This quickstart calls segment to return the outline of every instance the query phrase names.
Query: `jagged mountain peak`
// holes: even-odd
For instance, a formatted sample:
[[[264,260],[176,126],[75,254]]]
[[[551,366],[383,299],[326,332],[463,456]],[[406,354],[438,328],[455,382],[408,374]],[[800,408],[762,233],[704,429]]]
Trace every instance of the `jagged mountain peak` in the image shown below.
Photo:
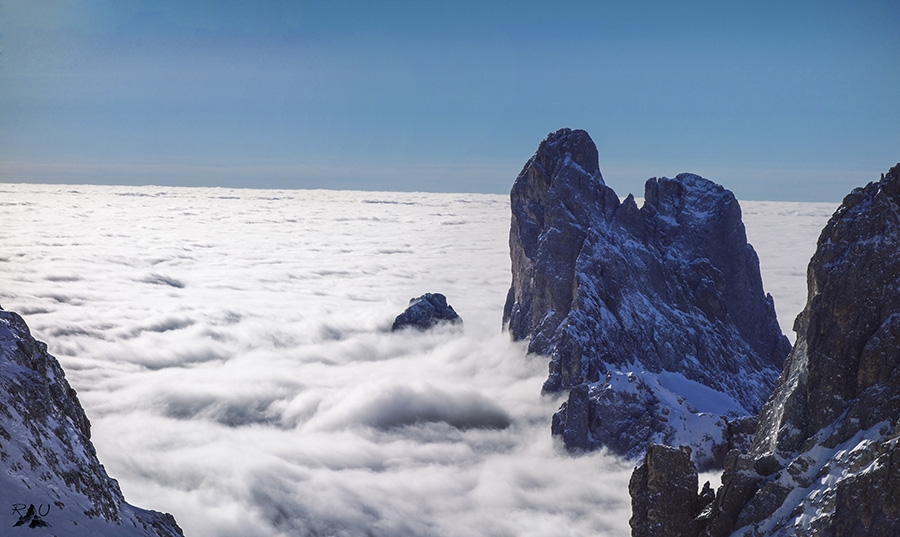
[[[562,129],[548,135],[517,177],[511,189],[512,218],[510,234],[513,280],[504,310],[503,323],[515,339],[530,338],[530,351],[543,354],[547,352],[550,337],[571,305],[574,281],[573,274],[550,270],[545,259],[569,265],[574,262],[591,225],[610,219],[620,204],[614,191],[606,186],[600,173],[596,147],[586,132],[581,130]],[[541,289],[539,300],[534,304],[534,294],[529,292],[532,287]]]
[[[731,220],[737,220],[736,224],[743,232],[743,225],[740,221],[741,216],[739,204],[731,191],[714,182],[695,174],[683,173],[672,179],[666,177],[649,179],[645,185],[645,201],[643,211],[653,211],[666,222],[681,225],[703,225],[703,221],[712,218],[723,218]]]
[[[648,440],[673,441],[695,435],[709,440],[695,444],[694,455],[707,465],[720,460],[735,440],[729,431],[746,427],[731,426],[730,421],[758,411],[772,387],[789,345],[777,324],[772,299],[763,293],[757,256],[746,240],[739,205],[730,191],[693,173],[647,180],[644,203],[639,209],[632,195],[620,203],[617,194],[599,178],[599,166],[572,166],[567,164],[584,146],[596,150],[585,132],[562,130],[548,136],[525,166],[511,189],[512,215],[510,237],[512,281],[504,312],[504,323],[514,339],[529,339],[529,351],[550,356],[550,369],[544,391],[570,390],[569,400],[554,417],[553,429],[571,449],[595,449],[604,445],[629,456],[639,456]],[[689,398],[708,388],[726,395],[731,402],[717,408]]]
[[[793,452],[808,439],[833,423],[851,406],[865,410],[855,430],[867,428],[887,412],[900,407],[900,373],[894,370],[900,363],[896,350],[900,345],[900,227],[900,166],[894,166],[881,180],[853,190],[845,198],[821,233],[807,273],[808,285],[807,305],[795,321],[797,341],[774,394],[761,415],[760,430],[767,432],[756,437],[753,454],[758,455],[774,451]]]

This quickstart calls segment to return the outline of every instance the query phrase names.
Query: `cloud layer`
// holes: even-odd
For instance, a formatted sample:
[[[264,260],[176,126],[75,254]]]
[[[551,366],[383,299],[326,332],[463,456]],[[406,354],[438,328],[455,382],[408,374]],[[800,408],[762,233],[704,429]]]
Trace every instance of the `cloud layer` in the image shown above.
[[[60,360],[92,421],[97,453],[132,504],[172,512],[189,536],[361,535],[627,535],[630,504],[626,488],[632,464],[601,453],[578,457],[565,456],[549,437],[549,420],[560,401],[539,395],[547,364],[500,334],[500,314],[509,280],[507,198],[481,195],[77,186],[0,185],[0,216],[6,229],[0,241],[0,305],[23,314],[33,331]],[[774,293],[782,326],[788,326],[805,298],[805,266],[832,205],[744,203],[748,233],[761,257],[767,291]],[[412,296],[441,291],[465,321],[463,330],[390,333],[390,324]]]

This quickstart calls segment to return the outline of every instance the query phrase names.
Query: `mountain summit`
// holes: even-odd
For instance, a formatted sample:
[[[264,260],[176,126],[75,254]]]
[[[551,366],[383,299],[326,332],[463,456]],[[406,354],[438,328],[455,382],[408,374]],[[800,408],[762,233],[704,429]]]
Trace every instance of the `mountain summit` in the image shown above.
[[[643,207],[630,195],[623,201],[603,182],[596,148],[586,131],[563,129],[547,136],[512,185],[510,242],[512,281],[504,311],[504,325],[515,340],[529,339],[529,351],[550,356],[549,376],[544,385],[544,392],[569,391],[569,397],[554,417],[553,430],[570,450],[592,450],[604,446],[629,457],[639,457],[649,442],[691,445],[694,460],[703,467],[720,465],[727,451],[749,437],[755,416],[771,391],[790,345],[777,324],[772,298],[763,292],[757,255],[747,242],[738,202],[729,190],[694,174],[682,174],[674,178],[652,178],[646,182]]]

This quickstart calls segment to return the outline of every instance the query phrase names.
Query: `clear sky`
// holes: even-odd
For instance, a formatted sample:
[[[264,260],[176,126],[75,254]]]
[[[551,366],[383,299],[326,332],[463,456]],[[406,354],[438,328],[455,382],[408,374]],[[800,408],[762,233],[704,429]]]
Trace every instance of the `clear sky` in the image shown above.
[[[561,127],[585,128],[597,143],[604,178],[619,194],[640,193],[646,178],[692,171],[719,182],[744,199],[837,201],[853,187],[875,179],[900,159],[900,6],[896,0],[740,2],[604,1],[278,2],[272,1],[0,0],[0,181],[448,191],[505,193],[545,135]]]

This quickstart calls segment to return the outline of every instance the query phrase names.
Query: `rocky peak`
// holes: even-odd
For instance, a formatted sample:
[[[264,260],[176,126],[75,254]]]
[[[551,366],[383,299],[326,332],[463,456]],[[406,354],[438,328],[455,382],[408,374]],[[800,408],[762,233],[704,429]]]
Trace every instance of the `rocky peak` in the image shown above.
[[[644,204],[640,209],[632,195],[621,202],[600,176],[596,150],[587,133],[565,129],[547,136],[512,186],[510,244],[512,281],[504,311],[504,323],[514,339],[529,339],[529,351],[550,356],[550,369],[544,391],[570,390],[569,400],[554,417],[553,431],[572,449],[594,449],[605,446],[628,456],[639,457],[649,441],[690,444],[701,467],[722,460],[726,450],[735,445],[730,423],[757,412],[771,390],[789,346],[778,326],[771,297],[764,294],[756,254],[747,242],[738,204],[731,192],[693,173],[647,181]]]
[[[580,170],[585,176],[598,178],[601,182],[598,152],[595,144],[586,131],[578,129],[563,128],[547,136],[541,143],[534,157],[535,163],[545,171],[545,177],[552,182],[556,178],[565,173],[567,168],[575,168]]]
[[[629,490],[632,500],[632,517],[630,521],[633,537],[696,537],[698,530],[696,518],[711,499],[707,482],[703,495],[698,494],[698,472],[691,458],[691,451],[689,447],[683,446],[677,448],[652,443],[648,448],[641,464],[634,470],[629,485]]]
[[[684,273],[686,283],[695,292],[696,304],[711,321],[722,320],[731,324],[753,351],[747,358],[756,361],[755,368],[779,367],[789,349],[789,343],[775,324],[772,300],[763,290],[757,255],[747,241],[739,204],[733,194],[723,187],[697,175],[684,173],[672,178],[649,179],[645,186],[645,203],[641,209],[648,226],[654,230],[652,240],[660,252],[677,251],[689,264]]]
[[[778,389],[761,415],[760,430],[771,434],[758,434],[752,454],[759,456],[774,451],[791,452],[799,448],[807,439],[833,424],[850,406],[854,425],[835,431],[833,442],[843,441],[859,430],[870,427],[887,416],[894,416],[900,405],[900,354],[900,254],[900,169],[900,164],[890,169],[883,179],[852,191],[845,198],[822,232],[808,269],[808,302],[795,322],[797,342],[779,382]]]
[[[511,190],[512,218],[510,236],[513,281],[508,294],[503,316],[504,325],[516,340],[530,338],[529,351],[544,355],[549,351],[550,340],[560,321],[570,311],[573,295],[573,274],[561,267],[573,265],[589,228],[593,223],[606,217],[605,210],[598,211],[597,207],[613,210],[620,204],[614,192],[605,185],[600,171],[596,146],[584,130],[562,129],[547,136],[520,173]]]
[[[900,471],[900,352],[900,163],[889,170],[882,179],[850,192],[822,231],[807,272],[808,303],[795,322],[797,339],[774,392],[761,413],[759,426],[749,454],[745,456],[758,469],[754,494],[730,513],[724,510],[720,518],[732,522],[732,528],[753,525],[752,534],[900,535]]]

